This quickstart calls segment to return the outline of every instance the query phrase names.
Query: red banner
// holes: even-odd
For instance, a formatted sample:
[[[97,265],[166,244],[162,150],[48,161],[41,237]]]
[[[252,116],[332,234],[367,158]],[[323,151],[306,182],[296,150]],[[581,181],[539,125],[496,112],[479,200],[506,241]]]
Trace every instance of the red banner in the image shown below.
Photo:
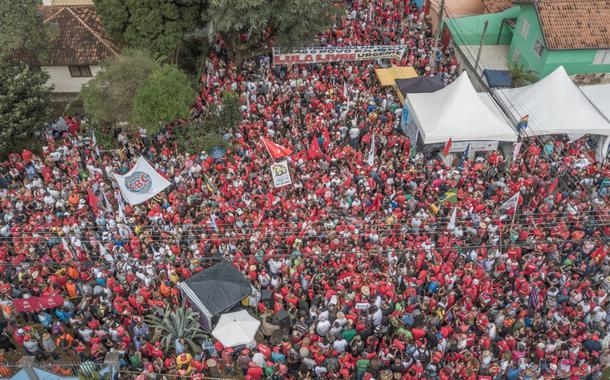
[[[64,300],[61,296],[57,295],[55,296],[48,296],[40,297],[38,298],[40,305],[44,308],[48,309],[60,307],[64,304]]]
[[[57,308],[63,305],[64,299],[60,296],[45,296],[41,297],[32,297],[25,299],[13,299],[13,306],[17,312],[36,312],[45,309]]]
[[[14,299],[13,304],[17,312],[34,312],[42,310],[42,306],[39,301],[38,297],[32,297],[25,299]]]

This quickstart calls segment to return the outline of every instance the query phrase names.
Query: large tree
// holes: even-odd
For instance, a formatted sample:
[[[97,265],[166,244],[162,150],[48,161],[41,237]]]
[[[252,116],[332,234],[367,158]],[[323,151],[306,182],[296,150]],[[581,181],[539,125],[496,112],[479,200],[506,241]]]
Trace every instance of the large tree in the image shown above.
[[[39,0],[21,0],[17,1],[3,0],[0,3],[0,59],[4,58],[15,49],[26,49],[40,55],[46,54],[45,48],[48,46],[48,41],[54,36],[57,31],[55,24],[44,24],[42,15],[38,9]]]
[[[288,47],[306,46],[314,40],[317,34],[331,27],[337,15],[343,10],[331,0],[209,0],[207,9],[203,14],[204,20],[209,23],[214,31],[221,34],[226,44],[229,53],[237,64],[246,58],[268,51],[271,46]]]
[[[163,124],[190,117],[190,107],[194,101],[196,93],[192,86],[190,79],[179,69],[175,66],[171,65],[164,65],[163,67],[152,72],[144,84],[135,95],[133,105],[133,118],[135,123],[144,127],[150,132],[157,132]]]
[[[147,53],[135,50],[126,50],[119,56],[114,58],[103,65],[103,70],[84,86],[81,91],[81,95],[86,113],[95,121],[106,124],[113,124],[120,122],[132,120],[133,99],[137,92],[144,84],[152,72],[161,68],[161,64]]]
[[[170,61],[174,61],[185,33],[192,31],[201,23],[199,16],[201,12],[203,1],[194,0],[94,0],[97,12],[101,18],[106,31],[112,36],[125,43],[130,47],[147,50],[154,54],[166,56]]]
[[[49,76],[45,71],[34,72],[26,67],[14,66],[6,64],[0,64],[0,154],[4,156],[11,151],[17,151],[26,146],[34,137],[34,133],[42,127],[49,119],[51,114],[50,101],[51,88],[46,85]]]

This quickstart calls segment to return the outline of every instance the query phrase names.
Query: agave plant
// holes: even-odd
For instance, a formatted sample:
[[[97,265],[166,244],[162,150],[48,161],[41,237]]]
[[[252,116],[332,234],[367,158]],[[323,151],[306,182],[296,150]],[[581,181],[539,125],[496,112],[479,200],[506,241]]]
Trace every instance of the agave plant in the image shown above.
[[[190,309],[181,307],[174,311],[166,309],[163,318],[152,314],[145,319],[150,328],[159,330],[162,337],[160,341],[163,351],[168,352],[170,348],[174,343],[176,339],[183,338],[184,342],[188,344],[194,351],[200,350],[200,346],[194,342],[196,340],[206,338],[207,336],[202,329],[199,321],[200,315]]]

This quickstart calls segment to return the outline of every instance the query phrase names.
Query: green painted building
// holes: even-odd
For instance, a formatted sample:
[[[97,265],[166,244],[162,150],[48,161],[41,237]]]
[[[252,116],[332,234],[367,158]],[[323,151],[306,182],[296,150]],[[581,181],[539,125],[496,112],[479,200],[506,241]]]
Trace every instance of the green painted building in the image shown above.
[[[610,73],[610,6],[610,2],[603,0],[540,0],[516,2],[520,5],[520,10],[510,46],[508,56],[509,61],[517,62],[537,72],[539,77],[544,77],[562,64],[569,74]]]
[[[536,72],[541,79],[562,64],[570,75],[585,74],[610,73],[610,0],[515,0],[513,7],[499,13],[463,17],[444,20],[455,44],[459,46],[464,45],[479,45],[486,21],[488,26],[483,41],[483,45],[508,45],[507,63],[518,63]]]

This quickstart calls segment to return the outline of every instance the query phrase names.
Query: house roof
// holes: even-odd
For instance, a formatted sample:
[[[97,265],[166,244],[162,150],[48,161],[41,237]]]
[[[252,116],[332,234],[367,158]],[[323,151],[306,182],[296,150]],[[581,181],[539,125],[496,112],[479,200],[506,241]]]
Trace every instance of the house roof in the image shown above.
[[[496,13],[501,12],[509,8],[513,5],[513,0],[482,0],[484,5],[485,5],[486,10],[490,13]]]
[[[25,49],[18,49],[12,53],[13,59],[34,65],[55,66],[78,65],[96,65],[119,54],[118,45],[105,35],[102,23],[93,6],[40,6],[44,24],[53,23],[57,24],[58,34],[51,43],[46,57],[40,61],[36,60],[32,51]]]
[[[547,49],[553,50],[560,49],[603,49],[610,48],[610,0],[539,0],[535,3],[545,40]]]

